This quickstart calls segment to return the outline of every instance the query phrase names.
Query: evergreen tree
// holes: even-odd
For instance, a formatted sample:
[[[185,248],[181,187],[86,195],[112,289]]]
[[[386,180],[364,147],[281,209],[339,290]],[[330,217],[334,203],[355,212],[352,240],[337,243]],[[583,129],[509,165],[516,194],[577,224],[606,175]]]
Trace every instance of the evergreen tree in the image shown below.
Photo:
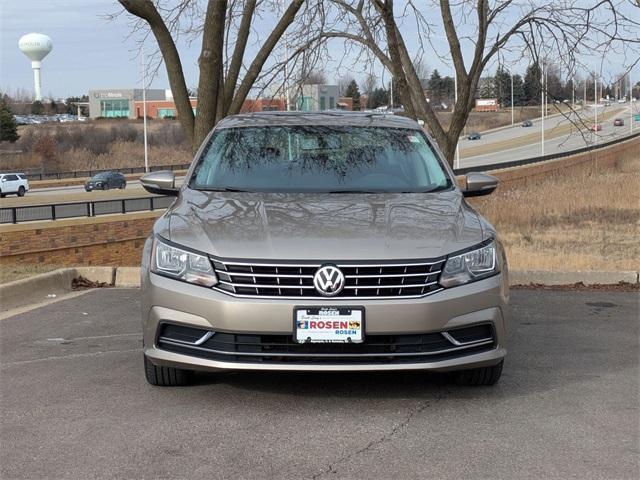
[[[345,92],[345,96],[352,98],[353,102],[353,110],[356,111],[360,110],[360,96],[361,96],[357,82],[353,78],[348,85]]]
[[[42,102],[37,100],[32,103],[31,108],[31,114],[36,115],[43,115],[44,113],[44,106]]]
[[[0,141],[4,141],[15,142],[20,137],[17,133],[17,125],[14,117],[7,103],[4,98],[0,98]]]
[[[375,88],[372,92],[368,99],[368,108],[373,109],[382,106],[387,106],[389,103],[389,98],[388,91],[383,88]]]
[[[502,66],[499,66],[497,70],[494,78],[495,92],[498,102],[501,107],[506,107],[511,105],[511,76],[509,72],[505,70]],[[515,90],[515,84],[513,89]],[[515,91],[514,95],[515,98]]]
[[[514,106],[520,106],[525,105],[525,96],[524,85],[522,77],[518,74],[513,76],[513,86]]]
[[[454,104],[455,100],[455,81],[451,76],[446,76],[442,78],[441,86],[442,84],[442,92],[443,98],[446,102],[449,107]]]
[[[479,98],[496,98],[496,94],[495,79],[492,77],[485,77],[480,79],[479,92]]]
[[[441,102],[442,94],[442,79],[437,69],[434,69],[428,82],[429,99],[432,104]]]
[[[536,64],[532,64],[527,68],[524,80],[524,100],[526,105],[539,105],[541,101],[541,68]]]

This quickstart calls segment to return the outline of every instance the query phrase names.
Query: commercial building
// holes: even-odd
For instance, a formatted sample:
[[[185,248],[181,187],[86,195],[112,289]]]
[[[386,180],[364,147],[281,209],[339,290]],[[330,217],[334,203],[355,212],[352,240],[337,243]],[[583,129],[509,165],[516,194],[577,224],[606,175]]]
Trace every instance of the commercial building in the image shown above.
[[[145,104],[142,99],[142,89],[110,89],[106,90],[89,90],[89,118],[128,118],[133,119],[142,118]],[[305,111],[312,111],[334,109],[353,110],[353,100],[348,97],[340,97],[338,85],[303,85],[299,94],[292,104],[295,109]],[[158,89],[146,89],[146,115],[150,118],[174,118],[178,116],[176,107],[170,90]],[[263,97],[252,99],[246,99],[241,108],[241,112],[280,111],[286,110],[286,103],[284,98],[276,97]],[[190,98],[192,108],[195,114],[197,107],[197,98]]]
[[[311,84],[309,85],[302,85],[301,91],[296,100],[296,109],[302,111],[317,111],[321,110],[334,109],[338,108],[337,104],[339,97],[339,88],[337,85],[317,84]]]
[[[134,119],[139,117],[135,107],[135,101],[142,101],[142,89],[109,89],[107,90],[89,90],[89,118],[96,118],[100,117],[111,118],[129,118]],[[162,89],[147,89],[145,93],[147,101],[163,101],[167,100],[166,90]]]

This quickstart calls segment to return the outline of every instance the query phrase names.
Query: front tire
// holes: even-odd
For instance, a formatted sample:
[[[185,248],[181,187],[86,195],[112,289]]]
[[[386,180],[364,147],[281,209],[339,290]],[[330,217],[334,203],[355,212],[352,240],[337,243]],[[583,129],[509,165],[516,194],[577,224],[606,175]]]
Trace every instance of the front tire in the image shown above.
[[[500,379],[504,361],[492,366],[460,371],[456,375],[456,384],[467,386],[490,386],[495,384]]]
[[[144,355],[144,363],[146,379],[151,385],[158,386],[183,386],[191,384],[192,375],[191,371],[172,367],[158,366],[155,365]]]
[[[107,184],[103,184],[101,187],[102,190],[107,190],[109,188]]]
[[[18,191],[17,193],[18,197],[24,197],[26,191],[24,186],[20,186]]]

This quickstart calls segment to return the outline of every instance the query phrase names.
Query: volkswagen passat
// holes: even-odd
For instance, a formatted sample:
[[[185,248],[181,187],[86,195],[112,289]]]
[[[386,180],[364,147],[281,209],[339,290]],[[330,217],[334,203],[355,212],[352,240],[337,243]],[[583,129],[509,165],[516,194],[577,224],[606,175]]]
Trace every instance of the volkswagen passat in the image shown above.
[[[193,370],[373,371],[406,370],[453,371],[462,384],[494,384],[500,376],[504,359],[508,293],[507,262],[494,228],[467,204],[464,197],[488,194],[498,186],[495,178],[479,173],[468,174],[462,191],[437,147],[416,122],[403,117],[371,113],[270,113],[231,116],[220,122],[204,141],[181,187],[176,189],[172,172],[154,172],[141,179],[148,192],[177,196],[172,206],[158,219],[144,249],[142,264],[142,314],[144,334],[144,360],[147,380],[153,385],[179,385],[187,383]]]

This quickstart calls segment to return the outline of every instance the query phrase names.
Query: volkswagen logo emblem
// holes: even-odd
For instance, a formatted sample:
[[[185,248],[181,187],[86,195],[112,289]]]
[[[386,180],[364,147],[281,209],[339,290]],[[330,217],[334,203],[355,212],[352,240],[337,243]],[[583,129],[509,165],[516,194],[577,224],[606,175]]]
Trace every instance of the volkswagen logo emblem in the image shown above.
[[[324,265],[318,269],[314,276],[313,281],[315,288],[321,295],[330,297],[338,295],[343,290],[345,282],[345,278],[340,269],[333,265]]]

